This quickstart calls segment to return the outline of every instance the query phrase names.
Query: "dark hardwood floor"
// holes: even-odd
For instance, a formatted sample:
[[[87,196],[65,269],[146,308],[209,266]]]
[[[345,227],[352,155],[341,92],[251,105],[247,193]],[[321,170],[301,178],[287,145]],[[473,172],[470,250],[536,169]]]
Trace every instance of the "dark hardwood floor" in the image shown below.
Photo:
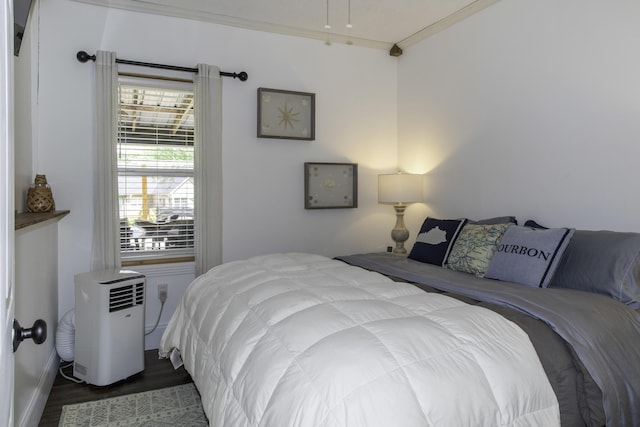
[[[91,385],[75,383],[64,378],[58,373],[51,391],[39,425],[41,427],[58,427],[62,406],[77,403],[108,398],[123,395],[178,385],[192,382],[190,375],[181,367],[175,371],[169,359],[158,359],[157,350],[146,350],[145,355],[145,367],[144,371],[125,380],[108,386],[100,387]],[[72,367],[64,369],[65,374],[72,376]]]

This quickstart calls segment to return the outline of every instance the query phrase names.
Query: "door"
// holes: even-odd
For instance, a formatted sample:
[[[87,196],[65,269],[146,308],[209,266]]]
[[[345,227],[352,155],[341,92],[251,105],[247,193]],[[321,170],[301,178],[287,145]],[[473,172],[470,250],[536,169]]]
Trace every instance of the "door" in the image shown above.
[[[13,406],[14,370],[12,346],[12,330],[14,310],[13,294],[14,236],[14,202],[13,109],[13,17],[11,0],[1,0],[0,16],[1,22],[0,29],[0,380],[0,426],[13,426]]]

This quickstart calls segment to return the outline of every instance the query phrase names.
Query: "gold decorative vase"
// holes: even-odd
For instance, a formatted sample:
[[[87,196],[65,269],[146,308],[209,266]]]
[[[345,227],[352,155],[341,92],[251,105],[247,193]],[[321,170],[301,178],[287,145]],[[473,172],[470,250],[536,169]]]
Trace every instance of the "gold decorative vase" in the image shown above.
[[[53,197],[51,188],[48,183],[45,175],[36,175],[35,180],[28,190],[27,197],[27,211],[35,213],[50,212],[55,210],[55,203]]]

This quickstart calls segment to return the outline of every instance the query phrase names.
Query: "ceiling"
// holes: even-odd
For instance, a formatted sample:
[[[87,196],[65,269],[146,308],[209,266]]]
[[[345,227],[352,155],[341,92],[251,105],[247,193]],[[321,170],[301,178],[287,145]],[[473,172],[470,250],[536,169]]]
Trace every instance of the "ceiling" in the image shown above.
[[[194,19],[256,30],[318,39],[328,43],[344,43],[384,49],[390,49],[395,43],[403,49],[497,2],[499,0],[75,0],[82,2],[130,10]],[[324,28],[327,23],[332,27],[328,31]],[[349,15],[352,27],[348,30]]]

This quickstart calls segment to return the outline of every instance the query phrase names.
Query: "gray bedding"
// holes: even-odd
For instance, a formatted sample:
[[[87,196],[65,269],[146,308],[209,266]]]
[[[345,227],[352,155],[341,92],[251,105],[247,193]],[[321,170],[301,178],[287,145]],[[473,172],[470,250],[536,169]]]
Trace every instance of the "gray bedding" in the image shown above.
[[[441,267],[383,253],[375,253],[337,257],[342,261],[420,285],[427,290],[435,289],[456,294],[477,301],[519,324],[529,335],[540,357],[561,405],[562,425],[640,426],[640,314],[622,303],[601,295],[567,289],[535,288],[512,283],[480,278]],[[553,332],[540,327],[540,323],[547,325]]]

